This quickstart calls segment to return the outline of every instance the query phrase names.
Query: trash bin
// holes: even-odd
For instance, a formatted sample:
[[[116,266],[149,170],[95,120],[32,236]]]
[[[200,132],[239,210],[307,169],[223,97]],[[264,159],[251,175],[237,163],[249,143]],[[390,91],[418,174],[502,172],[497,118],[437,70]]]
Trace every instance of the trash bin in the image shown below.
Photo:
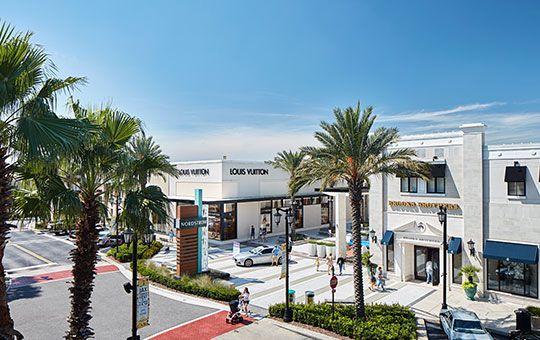
[[[294,304],[295,302],[295,290],[290,290],[288,291],[289,295],[289,302],[290,304]]]
[[[531,330],[531,315],[528,310],[524,309],[525,308],[521,308],[516,310],[515,309],[516,319],[516,330],[524,332],[530,332]]]
[[[312,304],[314,303],[314,299],[315,293],[312,291],[305,291],[305,304]]]

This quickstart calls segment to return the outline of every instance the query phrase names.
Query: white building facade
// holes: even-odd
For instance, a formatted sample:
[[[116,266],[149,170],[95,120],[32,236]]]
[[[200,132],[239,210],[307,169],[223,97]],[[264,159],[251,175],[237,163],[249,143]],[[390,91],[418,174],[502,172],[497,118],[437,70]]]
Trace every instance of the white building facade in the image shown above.
[[[440,284],[443,259],[447,260],[448,284],[460,284],[463,278],[458,273],[462,265],[471,264],[481,269],[478,278],[480,295],[486,292],[510,296],[520,296],[538,300],[538,250],[540,242],[540,144],[486,145],[484,137],[486,127],[482,124],[461,125],[460,131],[414,136],[404,136],[393,148],[415,148],[419,159],[431,163],[431,175],[429,180],[412,177],[385,176],[372,179],[369,194],[369,223],[377,238],[371,238],[370,250],[374,254],[373,261],[383,265],[386,271],[395,274],[401,281],[426,280],[426,262],[432,261],[434,285]],[[437,214],[442,206],[447,208],[448,249],[445,255],[442,244],[443,230]]]
[[[276,208],[286,208],[291,207],[292,201],[287,196],[287,185],[289,178],[288,174],[264,162],[224,160],[181,162],[174,163],[181,173],[177,178],[167,176],[165,180],[157,177],[151,179],[151,184],[159,185],[171,201],[171,207],[175,212],[177,205],[194,203],[194,189],[203,189],[203,204],[208,205],[209,223],[209,238],[218,241],[245,240],[250,238],[251,226],[254,226],[257,238],[261,229],[266,229],[268,236],[285,233],[285,219],[282,219],[279,225],[275,224],[273,215],[277,212]],[[309,186],[301,189],[295,197],[298,207],[295,218],[295,227],[297,231],[313,228],[327,227],[331,222],[332,217],[331,206],[332,197],[315,190],[315,186]]]

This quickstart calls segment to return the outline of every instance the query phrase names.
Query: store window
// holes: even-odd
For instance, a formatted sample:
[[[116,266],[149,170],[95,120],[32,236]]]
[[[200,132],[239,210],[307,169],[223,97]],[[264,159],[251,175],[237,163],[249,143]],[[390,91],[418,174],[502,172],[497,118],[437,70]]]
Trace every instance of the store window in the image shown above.
[[[458,253],[452,254],[452,266],[453,264],[452,271],[453,275],[452,280],[453,283],[460,284],[462,283],[462,276],[459,272],[462,266],[462,253],[460,252]]]
[[[393,243],[386,246],[387,266],[387,271],[393,272],[395,271],[394,260],[394,245]]]
[[[508,196],[526,196],[526,187],[525,182],[509,182],[507,183],[508,187]]]
[[[262,229],[266,229],[267,233],[272,233],[272,201],[264,201],[260,202],[260,228]]]
[[[408,193],[417,193],[418,189],[418,178],[416,177],[401,177],[401,192]]]
[[[321,225],[329,224],[330,222],[330,209],[329,198],[326,196],[325,196],[321,198]]]
[[[273,207],[274,209],[281,208],[283,205],[283,201],[281,200],[274,200],[272,201]]]
[[[216,240],[221,240],[221,211],[222,203],[217,203],[215,204],[208,204],[208,222],[209,238]]]
[[[237,203],[227,203],[223,205],[223,222],[222,235],[221,240],[229,240],[237,238]]]
[[[427,185],[427,193],[445,193],[445,177],[433,177],[428,180]]]
[[[498,291],[529,297],[538,298],[538,264],[528,264],[510,261],[490,259],[487,260],[488,284],[488,289]]]

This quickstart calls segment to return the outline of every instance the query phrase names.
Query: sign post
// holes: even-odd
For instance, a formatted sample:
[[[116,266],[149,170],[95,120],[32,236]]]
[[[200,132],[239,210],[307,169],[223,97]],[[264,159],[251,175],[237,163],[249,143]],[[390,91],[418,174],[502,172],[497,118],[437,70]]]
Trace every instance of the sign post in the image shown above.
[[[335,301],[334,297],[335,295],[336,288],[338,283],[338,279],[334,274],[334,268],[332,268],[332,276],[330,280],[330,286],[332,290],[332,319],[334,319]]]
[[[235,241],[234,243],[233,241],[233,256],[235,256],[239,254],[240,254],[240,242]]]
[[[149,325],[149,307],[150,303],[149,294],[149,281],[147,277],[141,277],[137,279],[137,321],[136,325],[137,329],[139,329]]]

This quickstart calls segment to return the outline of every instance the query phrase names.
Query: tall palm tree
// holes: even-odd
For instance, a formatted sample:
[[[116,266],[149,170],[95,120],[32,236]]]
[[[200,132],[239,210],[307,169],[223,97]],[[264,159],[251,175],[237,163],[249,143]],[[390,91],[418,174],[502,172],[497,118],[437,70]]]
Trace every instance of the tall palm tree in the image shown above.
[[[302,150],[297,151],[285,150],[278,153],[274,159],[267,162],[275,168],[280,169],[284,171],[288,174],[289,178],[288,183],[288,190],[287,194],[291,199],[292,202],[294,202],[295,196],[303,185],[305,184],[305,181],[298,177],[299,170],[300,170],[306,155]],[[296,231],[293,227],[291,231],[291,236],[293,239]]]
[[[320,126],[322,130],[315,133],[315,139],[322,145],[318,147],[307,147],[301,148],[308,156],[302,168],[300,177],[310,182],[321,181],[322,188],[339,184],[346,184],[348,188],[349,200],[352,211],[352,226],[354,281],[356,316],[360,318],[365,318],[361,248],[361,224],[362,188],[369,185],[370,177],[392,174],[414,174],[421,177],[426,178],[429,172],[427,164],[419,161],[414,160],[415,151],[409,148],[389,149],[391,145],[397,142],[399,138],[398,130],[394,128],[379,128],[371,132],[376,117],[371,106],[365,108],[362,113],[359,104],[355,107],[348,107],[343,110],[338,108],[334,110],[335,123],[321,122]]]
[[[16,32],[9,24],[2,23],[0,27],[0,339],[23,339],[22,334],[14,329],[14,323],[8,306],[3,261],[5,249],[8,239],[9,227],[6,223],[10,216],[13,201],[12,182],[19,161],[36,159],[44,156],[49,157],[57,152],[73,149],[79,143],[80,122],[69,119],[60,118],[53,112],[56,102],[56,96],[59,92],[68,91],[85,82],[83,78],[69,77],[63,80],[54,77],[55,67],[42,47],[30,43],[32,34]]]

